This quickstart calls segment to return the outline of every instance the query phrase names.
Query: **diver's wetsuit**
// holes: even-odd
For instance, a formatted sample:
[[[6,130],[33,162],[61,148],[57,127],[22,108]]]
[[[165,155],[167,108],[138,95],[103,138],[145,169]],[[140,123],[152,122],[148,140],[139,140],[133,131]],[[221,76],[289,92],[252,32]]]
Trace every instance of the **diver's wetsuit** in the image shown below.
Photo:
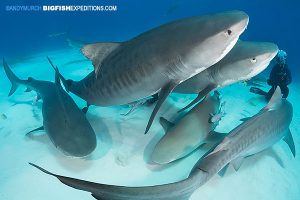
[[[287,64],[284,64],[284,66],[281,65],[283,64],[277,63],[273,68],[270,74],[270,76],[268,80],[268,85],[272,86],[272,88],[267,92],[262,91],[261,89],[257,88],[254,87],[250,88],[250,91],[257,94],[263,95],[265,96],[267,100],[269,100],[275,91],[276,87],[279,86],[282,92],[283,96],[283,98],[287,98],[288,94],[289,94],[289,90],[287,86],[292,82],[292,78],[291,73],[289,69]]]

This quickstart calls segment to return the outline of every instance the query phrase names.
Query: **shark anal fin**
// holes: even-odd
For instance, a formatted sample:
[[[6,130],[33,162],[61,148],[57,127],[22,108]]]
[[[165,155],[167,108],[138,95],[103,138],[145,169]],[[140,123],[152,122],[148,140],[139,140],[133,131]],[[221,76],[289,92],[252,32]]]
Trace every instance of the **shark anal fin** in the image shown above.
[[[169,82],[167,85],[162,88],[159,94],[159,97],[154,109],[151,115],[146,128],[145,133],[146,134],[149,130],[157,113],[161,106],[167,98],[168,96],[172,91],[178,84],[178,82]]]
[[[294,141],[291,133],[289,129],[288,132],[284,138],[283,139],[288,145],[294,157],[296,156]]]
[[[26,132],[26,136],[28,136],[32,133],[37,131],[41,131],[44,130],[44,126],[42,126],[40,127],[30,131],[27,133]]]
[[[225,174],[228,168],[229,164],[228,164],[222,168],[218,173],[219,176],[223,177]]]
[[[243,157],[239,157],[237,158],[231,162],[236,172],[237,171],[238,171],[242,164],[244,159]]]
[[[169,129],[175,125],[175,124],[169,121],[163,117],[160,117],[160,123],[163,128],[165,131],[166,133],[168,130]]]
[[[181,112],[191,107],[195,104],[197,103],[210,92],[217,87],[216,86],[215,84],[209,84],[207,87],[200,92],[199,92],[197,97],[189,104],[177,112]]]

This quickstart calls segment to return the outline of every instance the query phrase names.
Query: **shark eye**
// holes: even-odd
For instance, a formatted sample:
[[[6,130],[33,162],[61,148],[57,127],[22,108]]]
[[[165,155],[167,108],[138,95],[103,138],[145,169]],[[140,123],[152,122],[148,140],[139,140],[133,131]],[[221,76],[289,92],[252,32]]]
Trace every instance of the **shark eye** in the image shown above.
[[[230,36],[232,34],[232,30],[228,29],[229,30],[226,30],[225,34],[226,32],[226,35]]]
[[[256,63],[257,62],[256,58],[252,58],[251,61],[251,63]]]

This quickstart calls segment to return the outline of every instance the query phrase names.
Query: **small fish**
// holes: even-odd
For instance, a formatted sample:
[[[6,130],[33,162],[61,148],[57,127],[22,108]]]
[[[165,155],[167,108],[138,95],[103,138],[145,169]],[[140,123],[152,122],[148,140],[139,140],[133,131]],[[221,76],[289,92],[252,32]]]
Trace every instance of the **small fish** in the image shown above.
[[[226,102],[223,102],[220,106],[220,107],[217,113],[216,114],[210,113],[209,123],[213,123],[215,124],[219,122],[225,115],[226,113],[224,109]]]
[[[4,114],[1,114],[1,119],[6,120],[7,118],[8,117]]]

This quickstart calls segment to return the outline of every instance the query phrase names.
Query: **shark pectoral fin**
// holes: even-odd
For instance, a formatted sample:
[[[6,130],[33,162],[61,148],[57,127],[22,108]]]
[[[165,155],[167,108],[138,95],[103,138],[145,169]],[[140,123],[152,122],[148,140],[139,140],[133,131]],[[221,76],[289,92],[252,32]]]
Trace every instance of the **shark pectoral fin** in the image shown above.
[[[222,140],[224,139],[224,137],[228,134],[224,133],[221,133],[213,131],[211,131],[209,135],[205,140],[205,143],[217,143]]]
[[[237,158],[231,162],[236,172],[237,171],[238,171],[244,160],[244,158],[243,157],[239,157]]]
[[[169,129],[175,125],[175,124],[169,121],[163,117],[160,117],[160,121],[159,121],[165,132],[169,131],[167,130]]]
[[[229,164],[228,164],[222,168],[218,173],[219,176],[223,177],[225,174],[228,168]]]
[[[104,43],[100,42],[98,43],[88,44],[82,47],[81,50],[81,51],[84,55],[85,56],[92,61],[94,68],[95,73],[97,74],[98,70],[99,72],[100,65],[102,61],[107,55],[113,51],[118,47],[119,47],[121,43],[111,42]]]
[[[294,157],[295,157],[296,154],[295,149],[294,141],[291,133],[289,129],[288,132],[286,135],[283,140],[287,143]]]
[[[277,86],[277,87],[268,104],[262,109],[267,110],[271,110],[278,106],[279,102],[280,104],[282,100],[282,97],[281,90],[279,86]]]
[[[28,136],[32,133],[37,131],[41,131],[45,129],[44,128],[43,126],[40,127],[30,131],[27,133],[26,132],[26,136]]]
[[[239,120],[243,122],[244,122],[252,118],[250,117],[246,117]]]
[[[32,88],[31,90],[28,86],[24,92],[31,92],[32,90]]]
[[[180,82],[171,82],[169,83],[161,89],[160,94],[159,92],[159,97],[154,109],[151,115],[146,128],[145,133],[146,134],[149,130],[158,111],[161,106],[168,96],[172,91],[178,84]]]
[[[181,112],[191,107],[197,103],[204,97],[217,87],[215,84],[209,84],[207,87],[200,92],[199,92],[197,97],[189,104],[177,112]]]

